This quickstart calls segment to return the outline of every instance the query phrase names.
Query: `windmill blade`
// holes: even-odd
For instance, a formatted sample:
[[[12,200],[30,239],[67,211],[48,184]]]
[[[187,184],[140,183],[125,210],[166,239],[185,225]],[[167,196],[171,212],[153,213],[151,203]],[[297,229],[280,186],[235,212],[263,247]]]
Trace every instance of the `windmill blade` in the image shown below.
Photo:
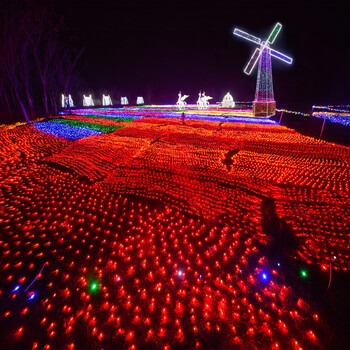
[[[291,64],[293,61],[293,59],[281,53],[280,52],[273,49],[270,49],[270,52],[271,56],[272,56],[281,60],[289,64]]]
[[[273,44],[274,40],[275,40],[282,27],[283,26],[279,23],[277,23],[274,28],[269,37],[267,40],[267,41],[269,44]]]
[[[257,44],[259,44],[261,43],[261,39],[247,33],[243,31],[236,28],[235,27],[233,34],[243,38],[249,41],[253,42]]]
[[[247,65],[244,70],[244,74],[245,73],[248,75],[250,75],[256,64],[261,54],[261,50],[258,48],[256,48],[256,49]]]

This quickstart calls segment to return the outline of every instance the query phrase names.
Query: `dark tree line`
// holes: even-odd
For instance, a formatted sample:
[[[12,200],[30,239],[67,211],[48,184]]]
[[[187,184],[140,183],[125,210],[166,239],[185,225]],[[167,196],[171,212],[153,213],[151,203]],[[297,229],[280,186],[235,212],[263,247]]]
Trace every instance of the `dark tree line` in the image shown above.
[[[46,5],[41,5],[35,0],[28,1],[18,0],[1,0],[0,5],[0,110],[10,115],[19,111],[28,123],[37,113],[42,113],[47,117],[51,115],[57,115],[57,102],[61,101],[60,97],[62,93],[66,95],[79,83],[79,75],[76,71],[78,61],[84,50],[76,48],[74,37],[65,26],[62,19],[57,16],[54,10]]]

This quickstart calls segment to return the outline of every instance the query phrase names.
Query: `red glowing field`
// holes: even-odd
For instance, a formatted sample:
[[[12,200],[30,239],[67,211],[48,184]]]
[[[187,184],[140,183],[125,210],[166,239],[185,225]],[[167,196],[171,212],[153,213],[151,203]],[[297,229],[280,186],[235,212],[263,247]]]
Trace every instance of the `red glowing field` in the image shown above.
[[[335,331],[321,315],[303,290],[289,280],[283,266],[289,261],[316,267],[327,277],[330,265],[334,271],[349,272],[350,248],[348,244],[350,228],[350,149],[303,136],[283,126],[208,122],[188,119],[183,126],[177,119],[146,118],[121,124],[126,127],[107,134],[70,141],[42,133],[30,125],[0,131],[0,223],[1,237],[0,332],[5,348],[40,349],[300,349],[329,348]]]

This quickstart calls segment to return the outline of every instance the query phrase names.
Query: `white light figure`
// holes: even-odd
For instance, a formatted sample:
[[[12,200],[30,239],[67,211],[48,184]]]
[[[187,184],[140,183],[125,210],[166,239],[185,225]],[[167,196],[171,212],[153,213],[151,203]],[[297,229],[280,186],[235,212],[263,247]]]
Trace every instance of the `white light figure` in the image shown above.
[[[187,104],[185,100],[186,99],[190,96],[188,95],[183,95],[182,97],[181,92],[179,92],[178,96],[178,100],[176,104],[177,108],[180,109],[184,109]]]
[[[94,106],[94,103],[91,95],[87,96],[83,95],[83,106],[85,107],[89,107]]]
[[[204,109],[208,107],[209,107],[209,100],[213,98],[205,95],[205,92],[201,93],[202,92],[199,92],[199,96],[197,101],[197,105],[198,109]]]
[[[73,101],[70,94],[69,95],[68,97],[63,95],[62,93],[62,108],[67,108],[68,106],[70,107],[74,107]]]
[[[235,103],[233,99],[233,98],[229,92],[224,96],[222,103],[222,107],[225,108],[233,108],[235,107]]]
[[[144,99],[141,95],[141,97],[137,97],[136,105],[137,103],[137,105],[141,105],[144,104]]]
[[[203,100],[202,101],[202,96],[201,92],[199,92],[198,97],[197,104],[197,108],[200,109],[204,109]]]
[[[121,105],[128,105],[129,104],[128,99],[127,97],[121,97]]]
[[[276,103],[274,99],[272,77],[271,56],[283,61],[284,62],[289,64],[293,63],[293,59],[287,56],[282,53],[271,48],[282,27],[281,23],[277,23],[266,41],[262,41],[261,39],[239,29],[235,28],[234,35],[238,36],[258,45],[244,70],[247,75],[250,75],[257,63],[259,61],[255,98],[253,102],[253,116],[268,117],[275,115],[276,109]]]
[[[113,105],[110,95],[104,95],[103,93],[102,105],[105,106],[111,106]]]

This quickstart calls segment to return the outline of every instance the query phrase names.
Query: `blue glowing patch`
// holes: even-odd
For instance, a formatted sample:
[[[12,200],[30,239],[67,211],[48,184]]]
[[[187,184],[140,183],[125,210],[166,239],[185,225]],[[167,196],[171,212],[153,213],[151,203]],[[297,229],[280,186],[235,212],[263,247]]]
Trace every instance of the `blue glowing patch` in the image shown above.
[[[21,285],[17,285],[12,291],[13,292],[15,292],[19,290],[20,286]]]
[[[266,282],[269,281],[269,275],[268,273],[264,271],[265,272],[261,272],[260,276],[262,281]]]
[[[46,133],[56,136],[61,137],[72,140],[75,140],[87,137],[93,135],[97,135],[102,134],[102,132],[91,129],[72,126],[66,125],[66,124],[46,122],[39,122],[33,124],[35,128]]]
[[[32,300],[35,298],[35,293],[32,293],[28,299],[29,300],[27,301]]]

